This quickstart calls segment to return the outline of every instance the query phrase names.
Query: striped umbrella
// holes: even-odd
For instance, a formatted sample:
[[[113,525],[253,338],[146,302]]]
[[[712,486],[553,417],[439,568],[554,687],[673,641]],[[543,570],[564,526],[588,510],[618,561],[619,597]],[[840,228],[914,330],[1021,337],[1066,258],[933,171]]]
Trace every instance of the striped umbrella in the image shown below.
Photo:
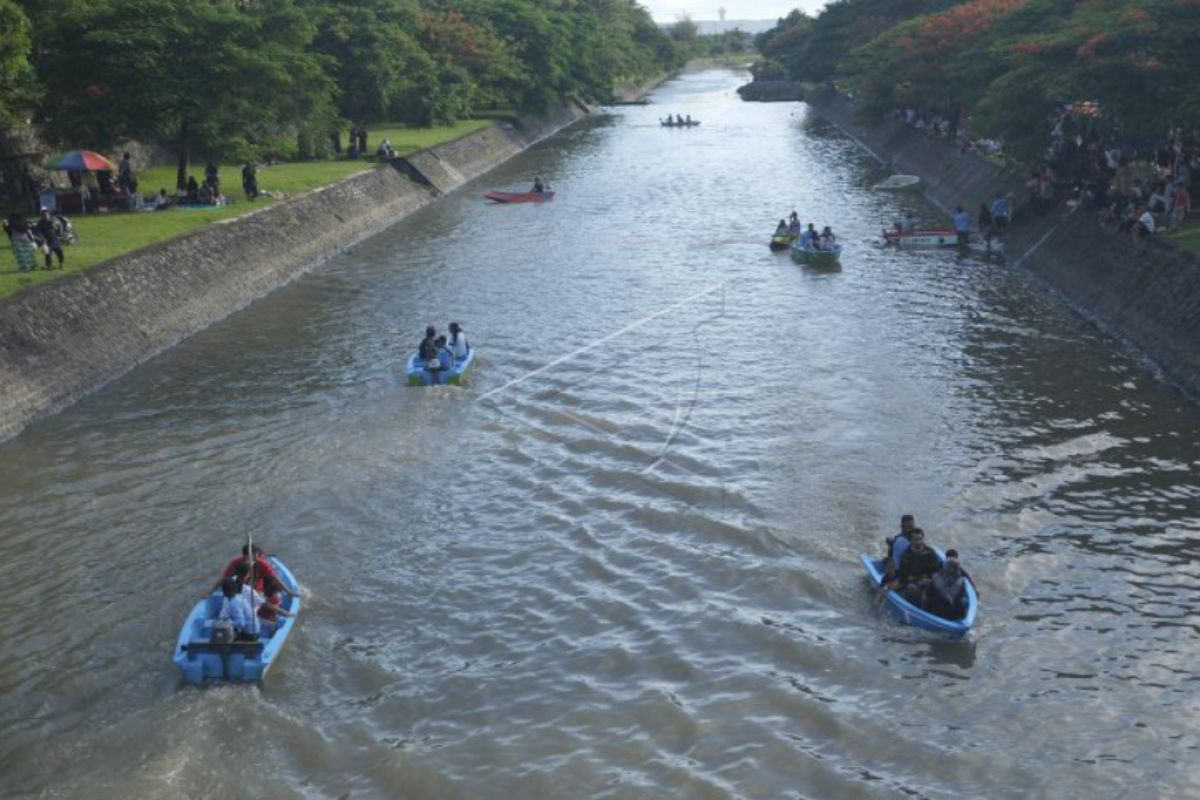
[[[48,160],[45,165],[46,169],[61,170],[88,171],[118,171],[118,166],[105,157],[93,151],[87,150],[71,150]]]

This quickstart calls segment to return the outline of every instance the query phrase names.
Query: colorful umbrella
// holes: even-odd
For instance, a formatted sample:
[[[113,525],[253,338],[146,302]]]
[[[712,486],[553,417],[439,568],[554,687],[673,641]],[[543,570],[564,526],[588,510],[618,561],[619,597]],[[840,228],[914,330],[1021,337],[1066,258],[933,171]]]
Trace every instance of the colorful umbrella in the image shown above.
[[[118,170],[118,166],[105,157],[93,151],[87,150],[72,150],[49,159],[44,166],[48,169],[59,170],[90,171],[100,171],[105,170],[114,172]]]

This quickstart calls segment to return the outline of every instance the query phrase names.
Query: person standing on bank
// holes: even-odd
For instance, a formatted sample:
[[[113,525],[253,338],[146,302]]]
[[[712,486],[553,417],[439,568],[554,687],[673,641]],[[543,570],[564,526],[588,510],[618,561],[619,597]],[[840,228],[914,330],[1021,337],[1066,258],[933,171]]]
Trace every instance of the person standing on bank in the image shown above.
[[[957,243],[959,247],[964,247],[968,245],[970,237],[970,231],[971,215],[959,204],[953,217],[954,224],[957,237]]]
[[[125,152],[118,166],[118,181],[120,185],[125,191],[128,196],[132,197],[136,191],[138,184],[131,165],[131,157],[129,153]]]
[[[53,256],[57,256],[59,269],[64,269],[64,254],[61,243],[56,222],[48,208],[42,208],[39,220],[34,224],[34,233],[41,241],[41,246],[45,261],[45,269],[49,270],[53,269]]]
[[[259,195],[256,167],[252,161],[248,161],[244,166],[242,170],[242,182],[244,191],[248,200],[253,202]]]

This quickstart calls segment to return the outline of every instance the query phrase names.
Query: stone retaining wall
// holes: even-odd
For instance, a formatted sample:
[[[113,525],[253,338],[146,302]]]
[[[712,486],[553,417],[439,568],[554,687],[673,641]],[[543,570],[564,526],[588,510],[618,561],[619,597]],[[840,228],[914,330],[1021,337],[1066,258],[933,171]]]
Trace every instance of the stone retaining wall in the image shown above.
[[[1010,264],[1031,270],[1087,320],[1153,362],[1166,378],[1194,399],[1200,398],[1200,261],[1163,241],[1152,241],[1145,252],[1127,236],[1101,227],[1095,211],[1071,210],[1060,204],[1053,212],[1036,217],[1021,201],[1024,197],[1023,177],[973,154],[961,153],[943,139],[931,138],[897,121],[865,125],[845,99],[817,99],[813,108],[858,141],[895,172],[921,176],[927,196],[947,211],[960,204],[973,212],[998,190],[1018,200],[1006,251]]]
[[[406,164],[384,165],[303,195],[130,254],[0,300],[0,438],[14,435],[33,418],[61,409],[133,367],[261,297],[323,259],[384,228],[584,116],[587,110],[572,102],[546,116],[496,125],[408,158],[429,184],[412,180],[402,169]]]

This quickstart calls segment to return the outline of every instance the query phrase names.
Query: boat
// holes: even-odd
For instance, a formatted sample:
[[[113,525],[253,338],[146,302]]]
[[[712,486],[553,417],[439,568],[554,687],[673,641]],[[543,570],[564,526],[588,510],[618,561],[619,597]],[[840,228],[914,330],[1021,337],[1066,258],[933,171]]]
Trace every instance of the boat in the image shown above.
[[[681,122],[670,122],[660,121],[660,125],[664,127],[680,127],[680,128],[697,126],[701,125],[700,121],[694,120]]]
[[[267,558],[274,568],[277,576],[290,593],[283,596],[281,606],[293,616],[283,617],[273,633],[265,634],[257,641],[213,642],[211,635],[213,622],[222,607],[223,597],[219,590],[202,599],[193,609],[183,625],[174,651],[173,660],[185,682],[194,685],[223,682],[257,682],[262,680],[276,659],[295,624],[301,605],[298,583],[293,575],[280,559],[270,554]]]
[[[796,240],[791,245],[791,255],[795,262],[815,267],[833,267],[839,265],[842,246],[835,243],[831,249],[821,249],[806,243],[802,240]]]
[[[475,354],[475,348],[470,348],[467,355],[464,359],[456,361],[450,368],[443,368],[438,360],[427,361],[414,354],[408,358],[405,371],[409,386],[450,385],[459,385],[472,364]]]
[[[977,611],[978,598],[971,580],[965,580],[965,589],[967,596],[967,611],[961,619],[955,620],[937,616],[918,607],[893,590],[887,590],[885,597],[885,604],[890,614],[903,623],[922,629],[945,635],[952,638],[962,638],[969,633],[974,623]],[[861,553],[860,557],[867,570],[873,589],[878,590],[882,581],[884,570],[884,561]],[[934,551],[944,563],[945,555],[940,549],[933,547]]]
[[[771,238],[769,245],[770,250],[774,252],[782,252],[788,250],[797,237],[790,234],[785,234],[781,235],[776,235]]]
[[[899,192],[914,191],[919,189],[921,184],[921,180],[918,176],[912,175],[896,174],[874,185],[874,189],[881,191]]]
[[[532,192],[505,192],[494,191],[488,192],[483,195],[486,200],[498,203],[539,203],[553,200],[555,196],[555,191]]]
[[[887,244],[905,248],[953,248],[958,246],[957,232],[952,229],[916,229],[908,231],[904,231],[893,228],[883,230],[884,239]],[[978,240],[978,236],[972,232],[969,241]]]

